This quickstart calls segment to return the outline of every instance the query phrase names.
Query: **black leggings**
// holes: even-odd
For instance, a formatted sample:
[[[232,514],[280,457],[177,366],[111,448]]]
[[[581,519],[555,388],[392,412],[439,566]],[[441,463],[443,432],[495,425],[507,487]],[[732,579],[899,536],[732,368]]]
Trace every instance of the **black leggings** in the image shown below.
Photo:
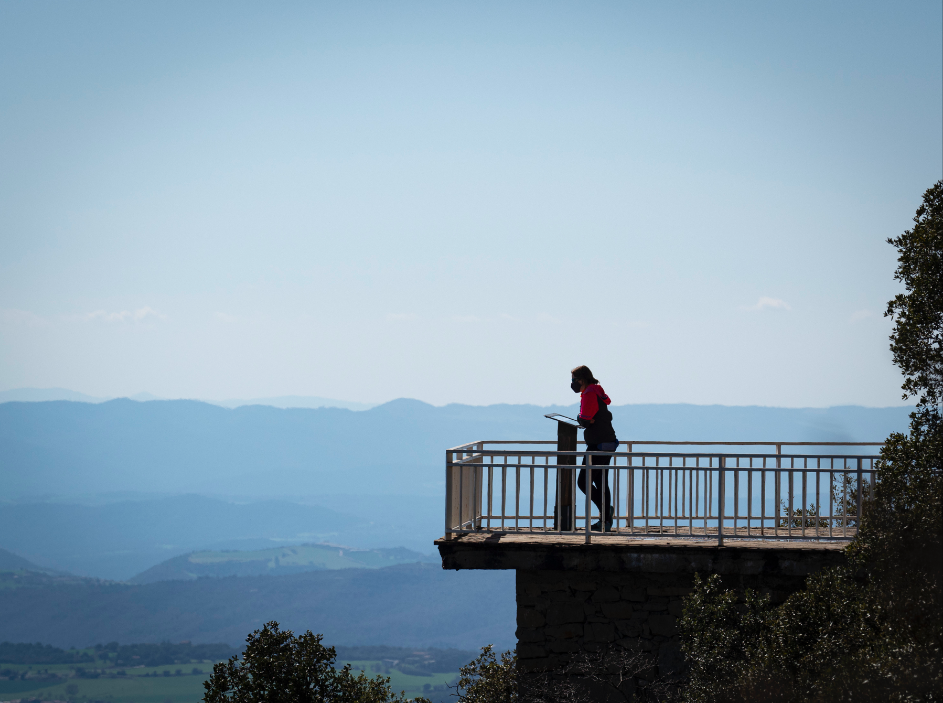
[[[608,483],[608,469],[592,469],[592,476],[591,500],[597,507],[601,516],[611,517],[611,495]],[[618,445],[617,441],[600,445],[593,445],[587,444],[587,451],[610,451],[614,452]],[[608,466],[611,460],[610,456],[597,456],[592,457],[592,467]],[[582,492],[586,494],[586,469],[581,469],[578,476],[577,483]],[[583,456],[583,466],[587,465],[587,457]],[[603,491],[606,495],[603,503]]]

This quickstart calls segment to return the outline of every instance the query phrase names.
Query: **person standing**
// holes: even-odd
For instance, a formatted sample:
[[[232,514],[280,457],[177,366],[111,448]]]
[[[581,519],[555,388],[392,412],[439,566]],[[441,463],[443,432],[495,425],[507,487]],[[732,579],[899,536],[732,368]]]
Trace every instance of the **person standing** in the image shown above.
[[[571,371],[571,389],[581,394],[580,410],[577,419],[584,432],[587,451],[615,452],[619,444],[612,423],[612,414],[608,407],[612,402],[587,366],[583,365],[575,368]],[[591,527],[592,531],[610,530],[612,526],[614,509],[611,503],[611,495],[608,483],[608,469],[591,470],[591,500],[598,508],[601,519]],[[611,460],[610,456],[590,456],[591,466],[608,466]],[[585,494],[587,490],[587,469],[581,469],[577,482],[580,489]],[[587,457],[583,458],[583,466],[587,465]]]

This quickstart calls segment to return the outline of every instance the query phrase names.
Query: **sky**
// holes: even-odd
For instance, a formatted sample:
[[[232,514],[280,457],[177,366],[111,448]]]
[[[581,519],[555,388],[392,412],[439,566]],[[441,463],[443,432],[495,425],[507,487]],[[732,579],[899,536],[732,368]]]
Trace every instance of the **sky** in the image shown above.
[[[221,398],[310,395],[369,403],[407,396],[433,403],[573,403],[569,370],[588,363],[615,402],[806,406],[901,405],[900,376],[890,358],[885,303],[902,288],[893,278],[895,251],[885,240],[907,230],[924,191],[943,176],[943,6],[940,2],[646,3],[616,2],[61,2],[0,0],[0,389],[62,387],[101,397],[149,392],[162,397]]]

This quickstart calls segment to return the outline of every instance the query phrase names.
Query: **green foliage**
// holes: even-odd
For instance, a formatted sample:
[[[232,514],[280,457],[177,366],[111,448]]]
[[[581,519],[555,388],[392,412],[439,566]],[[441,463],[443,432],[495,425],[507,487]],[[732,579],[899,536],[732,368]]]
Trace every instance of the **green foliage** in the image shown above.
[[[904,398],[917,397],[920,408],[938,408],[943,401],[943,181],[939,181],[925,192],[923,201],[914,218],[915,227],[898,237],[887,241],[898,249],[898,265],[894,277],[905,284],[906,292],[898,295],[889,302],[885,315],[894,317],[895,328],[891,338],[891,349],[895,365],[899,366],[905,377],[903,385]]]
[[[912,415],[909,435],[891,434],[881,452],[879,481],[861,491],[874,497],[864,503],[858,534],[846,550],[848,565],[825,570],[808,578],[805,587],[777,607],[747,591],[741,604],[739,593],[723,589],[717,576],[697,580],[694,592],[687,598],[680,625],[683,647],[692,673],[682,693],[683,700],[700,703],[727,701],[773,701],[813,703],[831,701],[939,701],[943,690],[943,422],[940,405],[943,392],[943,181],[926,192],[912,230],[889,242],[898,247],[899,263],[896,276],[908,289],[889,303],[888,314],[896,318],[891,348],[896,362],[905,374],[904,397],[917,396],[919,405]],[[832,489],[840,514],[851,515],[858,486],[847,476]],[[804,511],[795,511],[787,520],[803,522],[818,520],[815,505]]]
[[[491,644],[484,647],[476,659],[461,668],[456,694],[459,703],[591,703],[601,700],[613,701],[619,700],[640,702],[673,700],[676,683],[671,677],[659,676],[655,658],[651,652],[638,648],[628,648],[612,642],[609,646],[592,651],[580,650],[572,652],[568,662],[550,669],[519,672],[516,653],[508,650],[496,656]]]
[[[934,700],[930,694],[940,687],[940,610],[935,608],[941,590],[911,571],[909,578],[915,585],[896,584],[895,592],[883,593],[880,580],[851,566],[824,570],[807,578],[806,587],[777,607],[748,590],[742,604],[736,591],[723,589],[717,574],[696,582],[694,592],[686,600],[680,626],[683,648],[690,665],[690,678],[683,691],[684,701],[706,703],[725,701],[847,701]],[[909,592],[927,597],[905,613],[919,615],[912,623],[893,616],[899,598],[907,602]]]
[[[779,520],[779,527],[784,528],[814,528],[817,526],[821,528],[826,528],[830,525],[827,519],[818,517],[818,506],[815,504],[810,504],[808,508],[804,509],[800,508],[790,510],[785,501],[781,501],[781,510],[785,516]]]
[[[837,516],[834,521],[834,527],[857,527],[859,521],[857,515],[858,478],[856,472],[847,472],[832,477],[831,494],[833,515]],[[870,481],[862,477],[860,489],[862,496],[871,496],[872,486]]]
[[[381,676],[370,679],[364,673],[353,676],[349,663],[339,669],[335,669],[336,651],[322,645],[322,635],[308,632],[296,637],[291,631],[281,631],[277,622],[270,622],[248,636],[246,649],[240,662],[236,656],[223,663],[216,664],[210,678],[204,685],[206,692],[203,699],[206,703],[380,703],[405,702],[405,694],[395,695],[389,687],[389,679]]]
[[[457,686],[458,692],[458,702],[463,703],[516,703],[518,699],[517,676],[517,657],[513,651],[505,651],[497,657],[491,644],[483,647],[478,657],[460,669],[460,678]]]
[[[682,646],[690,665],[690,674],[686,688],[687,700],[702,702],[726,700],[725,696],[716,697],[715,692],[726,693],[731,686],[735,686],[749,669],[758,649],[763,628],[768,626],[771,612],[768,596],[760,596],[747,589],[745,596],[745,606],[740,606],[736,593],[722,589],[719,575],[713,574],[703,580],[696,574],[694,591],[685,601],[679,628],[682,634]]]

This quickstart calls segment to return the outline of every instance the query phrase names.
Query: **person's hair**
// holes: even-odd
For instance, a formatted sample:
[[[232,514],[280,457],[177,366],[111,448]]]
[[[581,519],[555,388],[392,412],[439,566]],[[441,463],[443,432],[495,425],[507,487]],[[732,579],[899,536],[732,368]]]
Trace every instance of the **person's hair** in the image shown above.
[[[571,370],[572,377],[579,381],[584,381],[588,384],[598,384],[599,382],[593,375],[589,367],[582,365]]]

